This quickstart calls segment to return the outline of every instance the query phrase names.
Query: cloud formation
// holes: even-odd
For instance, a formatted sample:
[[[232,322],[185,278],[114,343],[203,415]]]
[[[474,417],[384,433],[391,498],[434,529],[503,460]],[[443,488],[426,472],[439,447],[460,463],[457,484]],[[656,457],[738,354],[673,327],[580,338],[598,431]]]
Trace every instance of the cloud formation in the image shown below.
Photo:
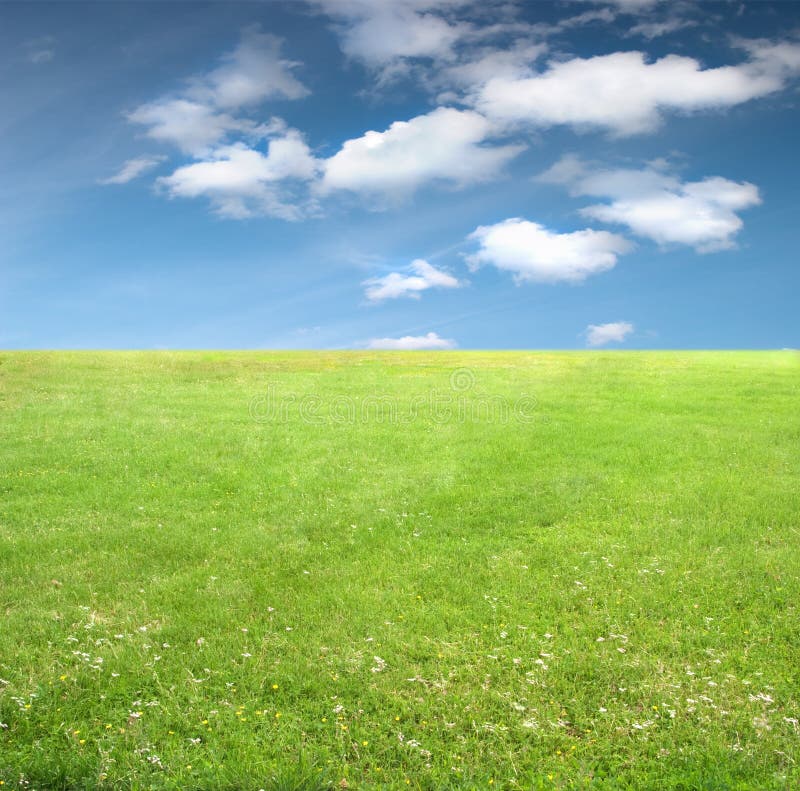
[[[324,162],[324,173],[319,189],[321,195],[337,190],[346,190],[382,196],[391,201],[406,199],[422,185],[431,182],[444,182],[452,186],[460,186],[488,180],[497,176],[507,162],[524,149],[523,145],[491,145],[486,142],[495,134],[491,122],[474,111],[440,107],[424,115],[417,116],[407,121],[396,121],[384,132],[369,131],[359,138],[347,140],[338,152]]]
[[[554,232],[537,223],[519,218],[511,218],[493,225],[478,227],[468,238],[479,243],[480,249],[465,260],[473,267],[490,264],[501,270],[511,272],[518,282],[538,282],[547,283],[568,282],[577,283],[594,274],[609,270],[616,265],[618,257],[632,249],[632,245],[626,238],[604,231],[586,229],[569,233]]]
[[[230,218],[240,219],[263,214],[290,220],[299,219],[303,213],[297,203],[287,201],[287,182],[302,182],[312,180],[317,172],[318,164],[299,132],[289,129],[281,136],[270,140],[265,154],[242,143],[217,148],[204,160],[180,167],[170,175],[160,178],[157,183],[168,191],[171,197],[197,198],[206,196],[219,215]]]
[[[440,13],[468,4],[467,0],[317,0],[311,3],[335,20],[342,50],[347,56],[362,61],[371,67],[385,67],[403,58],[451,59],[455,44],[472,28],[466,22],[450,22]]]
[[[127,160],[116,174],[99,182],[104,185],[118,185],[125,184],[137,178],[144,173],[153,169],[167,158],[163,156],[143,156]]]
[[[456,278],[448,273],[433,266],[423,259],[416,259],[411,263],[406,273],[392,272],[385,276],[364,281],[365,295],[370,302],[376,302],[403,297],[419,298],[421,292],[433,288],[458,288],[463,284]]]
[[[273,35],[262,33],[256,26],[243,30],[241,40],[235,49],[223,57],[221,65],[207,73],[190,79],[185,89],[139,106],[128,114],[129,121],[147,127],[146,135],[153,139],[174,145],[185,153],[202,156],[233,133],[256,139],[274,132],[276,118],[265,125],[234,114],[270,99],[301,99],[309,93],[292,72],[299,64],[280,58],[281,40]]]
[[[541,181],[565,185],[573,195],[607,198],[609,203],[591,205],[580,210],[584,216],[606,223],[625,225],[636,235],[648,238],[660,244],[682,244],[691,246],[699,252],[712,252],[733,247],[734,238],[744,225],[737,212],[761,203],[758,187],[748,182],[737,182],[715,176],[698,181],[682,182],[675,176],[651,165],[641,169],[607,169],[592,167],[573,155],[567,155],[539,177]]]
[[[525,77],[495,76],[469,96],[474,107],[488,118],[507,124],[540,127],[567,125],[584,129],[601,129],[620,137],[651,132],[660,126],[666,113],[723,109],[774,93],[785,87],[788,78],[800,69],[800,44],[788,43],[777,45],[762,42],[746,45],[751,58],[742,64],[704,69],[695,58],[671,54],[651,62],[643,52],[633,51],[550,62],[544,71]]]
[[[634,330],[633,324],[623,321],[594,325],[588,325],[585,331],[588,345],[594,347],[605,345],[612,342],[622,343],[627,336],[631,334]]]
[[[378,350],[428,350],[453,349],[458,345],[451,339],[447,339],[441,338],[436,332],[429,332],[421,336],[405,336],[398,338],[380,338],[372,339],[368,344],[367,348]]]

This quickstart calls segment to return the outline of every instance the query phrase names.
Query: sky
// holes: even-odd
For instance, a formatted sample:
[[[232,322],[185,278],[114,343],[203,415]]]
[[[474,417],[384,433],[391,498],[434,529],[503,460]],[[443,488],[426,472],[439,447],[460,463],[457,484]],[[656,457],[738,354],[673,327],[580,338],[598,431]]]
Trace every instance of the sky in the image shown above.
[[[499,0],[305,0],[254,2],[118,2],[0,2],[0,348],[245,349],[797,348],[800,344],[798,210],[800,206],[800,3],[629,0],[538,2]]]

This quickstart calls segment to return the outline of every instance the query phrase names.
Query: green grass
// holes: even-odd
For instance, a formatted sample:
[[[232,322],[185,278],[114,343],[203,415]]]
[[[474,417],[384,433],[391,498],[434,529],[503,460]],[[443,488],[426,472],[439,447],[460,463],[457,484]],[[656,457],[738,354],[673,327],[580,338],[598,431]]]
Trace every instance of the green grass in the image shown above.
[[[793,352],[735,353],[1,353],[0,359],[0,779],[8,789],[172,789],[473,788],[788,789],[800,786],[800,362]],[[433,392],[467,404],[518,405],[523,394],[537,399],[528,419],[444,419],[428,399]],[[402,423],[360,408],[377,394],[414,417]],[[262,409],[265,394],[287,408],[271,420]],[[467,367],[466,390],[453,394],[451,373]],[[313,402],[314,421],[299,413]]]

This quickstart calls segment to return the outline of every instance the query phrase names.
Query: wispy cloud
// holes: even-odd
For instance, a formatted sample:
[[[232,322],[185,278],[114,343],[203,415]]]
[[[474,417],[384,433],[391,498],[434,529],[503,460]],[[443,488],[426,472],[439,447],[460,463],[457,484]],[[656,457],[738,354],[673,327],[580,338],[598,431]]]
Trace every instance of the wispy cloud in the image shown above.
[[[100,180],[99,184],[110,185],[116,185],[125,184],[133,180],[156,167],[167,158],[164,156],[143,156],[127,160],[116,174],[106,179]]]

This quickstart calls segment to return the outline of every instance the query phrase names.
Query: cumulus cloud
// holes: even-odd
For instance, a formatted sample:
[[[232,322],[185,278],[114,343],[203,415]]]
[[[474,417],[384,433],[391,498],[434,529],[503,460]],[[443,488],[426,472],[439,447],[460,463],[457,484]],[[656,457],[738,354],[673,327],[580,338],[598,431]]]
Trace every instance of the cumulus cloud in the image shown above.
[[[116,174],[99,182],[105,185],[114,185],[125,184],[135,179],[144,173],[156,167],[166,159],[162,156],[143,156],[127,160]]]
[[[623,342],[627,336],[631,334],[634,330],[634,326],[629,322],[621,321],[596,325],[588,325],[585,331],[588,345],[594,347],[605,345],[612,342]]]
[[[619,136],[651,132],[659,126],[666,112],[689,112],[726,108],[782,90],[790,76],[800,70],[800,43],[760,43],[741,46],[749,51],[750,59],[738,65],[704,69],[698,61],[689,57],[672,55],[650,62],[644,53],[636,51],[551,62],[544,71],[528,77],[496,76],[472,93],[469,101],[484,115],[499,122],[543,127],[566,125],[587,129],[600,128]]]
[[[591,205],[580,211],[584,216],[608,223],[625,225],[634,233],[662,244],[678,243],[692,246],[699,252],[710,252],[734,246],[734,237],[744,224],[736,212],[761,203],[758,187],[748,182],[736,182],[720,177],[709,177],[699,181],[683,182],[673,175],[652,165],[641,169],[606,169],[591,167],[573,155],[567,155],[539,177],[541,181],[566,185],[573,195],[607,198],[609,203]]]
[[[174,145],[186,153],[201,156],[234,132],[254,138],[275,132],[276,118],[266,125],[232,114],[268,99],[299,99],[310,93],[291,72],[298,64],[280,58],[281,39],[261,32],[255,26],[243,31],[242,38],[235,50],[223,57],[221,65],[208,73],[190,79],[184,90],[141,105],[127,115],[130,121],[147,127],[146,134],[153,139]]]
[[[463,284],[456,278],[448,273],[433,266],[423,259],[415,259],[405,273],[393,272],[383,277],[369,279],[363,283],[367,299],[374,302],[403,297],[419,298],[420,293],[431,288],[458,288]]]
[[[350,57],[360,60],[373,67],[383,67],[401,58],[419,58],[450,59],[453,55],[453,48],[457,41],[470,30],[471,26],[463,22],[449,22],[440,12],[467,4],[464,0],[317,0],[312,4],[336,20],[342,51]]]
[[[324,162],[324,173],[319,189],[321,195],[337,190],[369,193],[395,200],[406,198],[424,183],[438,181],[456,186],[485,181],[497,176],[507,162],[524,149],[523,145],[489,145],[485,142],[495,133],[491,123],[474,111],[441,107],[427,114],[394,123],[384,132],[368,131],[362,137],[346,141],[338,153]]]
[[[480,249],[466,259],[473,268],[487,263],[512,274],[518,282],[530,281],[547,283],[566,282],[578,283],[591,275],[609,270],[616,265],[618,257],[632,249],[631,243],[623,237],[604,231],[585,229],[569,233],[554,232],[537,223],[518,218],[511,218],[493,225],[479,227],[467,238],[478,242]]]
[[[368,345],[368,349],[383,350],[427,350],[450,349],[455,348],[457,344],[451,339],[447,339],[441,338],[436,332],[430,332],[421,336],[405,336],[398,338],[380,338],[372,339]]]
[[[239,219],[262,214],[290,220],[299,219],[303,213],[301,207],[286,198],[290,191],[286,182],[305,182],[314,178],[319,166],[299,132],[289,129],[284,135],[270,140],[265,154],[240,142],[217,148],[204,160],[180,167],[170,175],[160,178],[157,183],[166,190],[171,197],[197,198],[206,197],[220,216]]]

